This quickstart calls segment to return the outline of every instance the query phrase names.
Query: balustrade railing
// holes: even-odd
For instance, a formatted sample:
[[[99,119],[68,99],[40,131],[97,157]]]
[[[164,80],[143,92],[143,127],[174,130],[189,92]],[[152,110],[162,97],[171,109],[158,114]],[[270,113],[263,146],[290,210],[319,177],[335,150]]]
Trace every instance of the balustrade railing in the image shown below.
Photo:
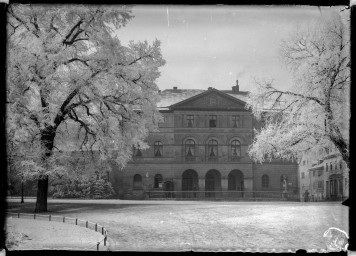
[[[146,199],[167,199],[205,200],[293,200],[299,200],[299,196],[297,193],[276,191],[146,191]]]

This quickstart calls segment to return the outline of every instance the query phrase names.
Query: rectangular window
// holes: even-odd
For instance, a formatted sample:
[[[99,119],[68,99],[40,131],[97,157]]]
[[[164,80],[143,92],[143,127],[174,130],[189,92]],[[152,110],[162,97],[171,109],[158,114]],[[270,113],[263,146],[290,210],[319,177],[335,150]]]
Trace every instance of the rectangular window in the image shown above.
[[[323,181],[319,181],[318,183],[318,187],[320,190],[323,186]]]
[[[235,115],[233,116],[232,117],[232,122],[233,128],[241,127],[240,126],[240,116]]]
[[[305,164],[305,160],[303,160],[303,167]]]
[[[306,178],[305,177],[305,173],[303,171],[302,173],[302,179]]]
[[[321,176],[323,173],[323,171],[321,170],[318,171],[318,176]]]
[[[194,115],[187,115],[186,119],[187,117],[187,127],[193,127],[194,121]]]
[[[215,115],[210,115],[209,118],[209,127],[216,127],[217,125],[217,116]]]

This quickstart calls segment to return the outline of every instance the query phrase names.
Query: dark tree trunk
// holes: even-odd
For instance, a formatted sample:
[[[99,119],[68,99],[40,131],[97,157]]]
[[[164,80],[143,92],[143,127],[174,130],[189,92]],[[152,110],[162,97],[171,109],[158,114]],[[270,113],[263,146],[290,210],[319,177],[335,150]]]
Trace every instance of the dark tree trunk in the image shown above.
[[[21,203],[24,203],[24,185],[22,181],[21,190]]]
[[[41,175],[39,178],[38,182],[37,195],[35,212],[47,212],[47,207],[48,185],[48,176],[46,175]],[[41,140],[46,150],[45,154],[43,155],[42,160],[44,163],[47,159],[47,158],[51,156],[53,152],[54,139],[55,137],[56,131],[52,126],[48,126],[43,130],[41,132]]]
[[[36,204],[35,212],[47,212],[47,202],[48,184],[48,176],[46,175],[44,175],[39,178],[38,183],[37,197]]]

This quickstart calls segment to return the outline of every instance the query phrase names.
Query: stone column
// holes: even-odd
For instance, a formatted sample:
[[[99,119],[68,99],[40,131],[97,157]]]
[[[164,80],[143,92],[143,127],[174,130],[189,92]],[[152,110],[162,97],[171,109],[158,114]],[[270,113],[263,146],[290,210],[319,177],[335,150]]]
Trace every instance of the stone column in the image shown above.
[[[247,198],[249,198],[253,196],[251,192],[252,190],[253,192],[253,178],[244,178],[243,185],[244,183],[244,191],[249,193],[244,193],[244,197]]]
[[[199,191],[204,191],[205,189],[205,178],[199,178],[198,181]]]
[[[221,187],[222,191],[227,191],[228,189],[228,178],[226,177],[222,177],[221,182]]]

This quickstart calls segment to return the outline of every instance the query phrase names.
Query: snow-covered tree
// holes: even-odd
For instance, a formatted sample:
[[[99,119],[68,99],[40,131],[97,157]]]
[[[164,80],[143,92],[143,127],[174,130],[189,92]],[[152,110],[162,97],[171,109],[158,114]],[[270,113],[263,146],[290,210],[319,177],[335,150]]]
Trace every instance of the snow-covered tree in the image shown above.
[[[262,120],[264,126],[255,132],[254,140],[248,151],[251,157],[259,162],[274,158],[297,159],[304,153],[326,153],[335,145],[349,168],[349,131],[350,109],[350,51],[349,26],[337,12],[323,12],[322,16],[315,22],[304,27],[300,27],[291,33],[289,39],[282,42],[280,49],[281,58],[292,73],[294,80],[293,86],[287,90],[281,90],[275,87],[271,81],[256,81],[256,88],[249,94],[248,106],[258,120]]]
[[[125,6],[37,5],[10,5],[8,9],[7,117],[7,131],[9,144],[11,144],[10,157],[18,159],[17,164],[22,166],[25,173],[38,180],[38,191],[35,212],[47,211],[47,201],[48,179],[63,169],[56,167],[60,161],[54,159],[61,154],[52,154],[57,148],[62,149],[99,150],[101,159],[111,159],[114,151],[117,164],[124,166],[132,155],[132,145],[139,145],[141,149],[148,147],[143,141],[150,130],[155,130],[161,117],[155,105],[158,99],[158,88],[154,81],[160,76],[159,69],[165,62],[161,56],[160,43],[157,39],[151,45],[147,42],[132,42],[127,46],[122,45],[114,32],[129,21],[133,17],[130,10]]]

